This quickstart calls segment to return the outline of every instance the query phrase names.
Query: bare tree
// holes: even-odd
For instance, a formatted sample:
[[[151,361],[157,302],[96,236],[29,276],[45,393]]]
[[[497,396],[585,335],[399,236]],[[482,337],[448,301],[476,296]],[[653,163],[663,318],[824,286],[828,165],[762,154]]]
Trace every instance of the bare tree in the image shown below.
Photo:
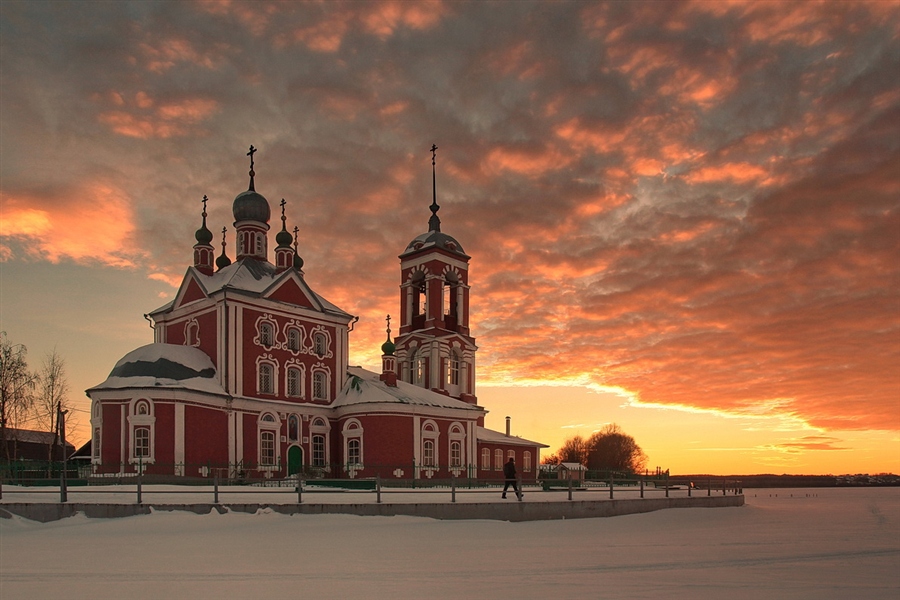
[[[619,426],[613,423],[594,433],[587,441],[588,455],[587,465],[590,470],[600,470],[636,473],[644,469],[647,461],[647,457],[633,437],[624,433]]]
[[[28,349],[23,345],[10,342],[5,331],[0,333],[0,439],[3,445],[4,458],[9,462],[11,457],[7,428],[16,427],[25,419],[33,401],[33,393],[35,385],[36,376],[28,370],[26,357]]]
[[[57,434],[59,409],[65,411],[70,409],[68,395],[69,389],[65,367],[65,362],[55,349],[46,355],[37,374],[37,391],[32,407],[32,414],[36,429]],[[60,442],[56,441],[48,446],[48,461],[54,460],[53,448]],[[71,428],[71,421],[67,420]]]
[[[563,445],[557,452],[550,455],[542,461],[545,464],[558,464],[564,462],[570,462],[582,464],[586,463],[588,456],[586,441],[580,436],[577,435],[564,441]]]

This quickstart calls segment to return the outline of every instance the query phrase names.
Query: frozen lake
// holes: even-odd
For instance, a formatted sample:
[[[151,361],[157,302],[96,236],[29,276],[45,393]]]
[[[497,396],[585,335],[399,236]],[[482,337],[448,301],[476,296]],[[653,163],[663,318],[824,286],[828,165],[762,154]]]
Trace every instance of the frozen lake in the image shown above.
[[[745,599],[774,598],[897,599],[900,595],[900,488],[746,490],[744,508],[678,509],[610,518],[516,523],[489,521],[440,521],[411,517],[363,517],[342,515],[216,514],[164,513],[110,520],[90,519],[80,516],[45,524],[18,519],[0,519],[0,596],[5,600],[24,598],[256,598],[261,596],[327,598],[704,598]]]

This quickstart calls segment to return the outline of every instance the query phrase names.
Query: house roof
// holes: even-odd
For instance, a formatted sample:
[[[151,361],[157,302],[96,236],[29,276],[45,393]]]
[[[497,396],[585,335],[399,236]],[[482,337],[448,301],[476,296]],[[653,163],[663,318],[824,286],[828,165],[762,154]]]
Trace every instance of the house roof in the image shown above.
[[[476,429],[476,436],[479,441],[487,443],[493,443],[511,445],[534,446],[542,448],[550,447],[541,443],[529,440],[516,436],[509,436],[504,433],[478,426]]]
[[[7,427],[5,431],[7,441],[15,441],[23,443],[29,443],[47,445],[58,442],[56,435],[51,432],[40,431],[12,428]],[[74,448],[74,445],[67,441],[65,446]]]
[[[181,345],[154,343],[139,348],[129,353],[119,360],[105,381],[88,390],[135,388],[172,388],[226,395],[224,388],[219,384],[215,368],[210,358],[203,352],[197,348]]]
[[[396,387],[386,385],[380,378],[380,374],[358,367],[348,367],[349,378],[333,403],[332,408],[370,404],[394,404],[440,408],[449,408],[482,413],[484,409],[478,406],[467,403],[403,381],[397,381]]]

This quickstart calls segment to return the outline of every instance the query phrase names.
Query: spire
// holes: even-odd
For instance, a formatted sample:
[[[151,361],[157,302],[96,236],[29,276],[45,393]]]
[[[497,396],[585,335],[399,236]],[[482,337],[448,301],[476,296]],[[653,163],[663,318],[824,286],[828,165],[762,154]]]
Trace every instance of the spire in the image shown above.
[[[202,223],[201,228],[196,231],[195,238],[199,245],[209,245],[213,238],[213,234],[208,230],[206,220],[207,216],[207,207],[208,197],[204,194],[202,201],[203,205],[202,218]]]
[[[286,230],[286,221],[285,210],[286,202],[283,198],[280,203],[281,209],[282,230],[276,235],[276,241],[280,248],[290,248],[293,241],[291,234]]]
[[[429,220],[429,231],[440,232],[440,220],[437,213],[440,208],[436,201],[436,190],[435,167],[435,161],[436,151],[438,148],[434,143],[431,148],[432,156],[433,178],[433,201],[430,208],[432,215]]]
[[[387,325],[386,329],[387,333],[387,340],[381,345],[382,353],[383,371],[379,379],[384,382],[387,386],[396,387],[397,378],[396,373],[395,345],[391,340],[391,333],[390,324],[391,318],[388,314],[386,318]]]
[[[255,191],[254,180],[255,175],[254,166],[254,159],[253,155],[257,150],[251,143],[248,154],[246,155],[250,156],[250,169],[249,174],[250,178],[249,187],[249,191]]]
[[[298,235],[299,229],[296,225],[293,229],[294,237],[293,248],[294,246],[294,268],[298,270],[302,274],[302,268],[304,264],[303,260],[300,256],[298,252]]]
[[[222,229],[222,240],[221,244],[222,248],[222,252],[220,256],[216,259],[216,265],[219,270],[223,269],[231,264],[231,261],[226,254],[226,239],[225,235],[228,228],[224,227]]]
[[[276,241],[278,245],[275,250],[275,262],[278,272],[283,271],[294,266],[294,256],[295,252],[292,246],[293,238],[286,228],[286,221],[285,210],[286,202],[283,198],[280,203],[281,209],[282,230],[276,235]]]

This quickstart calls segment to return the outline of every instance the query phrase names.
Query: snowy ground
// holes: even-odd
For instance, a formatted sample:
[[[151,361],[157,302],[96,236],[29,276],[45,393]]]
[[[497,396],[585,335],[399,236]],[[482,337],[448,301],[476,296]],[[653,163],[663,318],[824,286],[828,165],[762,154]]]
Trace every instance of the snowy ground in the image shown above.
[[[745,490],[747,505],[739,508],[669,510],[610,518],[514,523],[491,521],[440,521],[410,517],[364,517],[339,515],[219,514],[164,513],[108,520],[75,517],[43,525],[20,519],[0,520],[0,596],[5,600],[32,598],[256,598],[264,596],[310,598],[662,598],[891,599],[900,598],[900,488],[859,488],[845,489]],[[526,500],[539,500],[545,493],[534,491]],[[5,493],[3,502],[26,500]]]

